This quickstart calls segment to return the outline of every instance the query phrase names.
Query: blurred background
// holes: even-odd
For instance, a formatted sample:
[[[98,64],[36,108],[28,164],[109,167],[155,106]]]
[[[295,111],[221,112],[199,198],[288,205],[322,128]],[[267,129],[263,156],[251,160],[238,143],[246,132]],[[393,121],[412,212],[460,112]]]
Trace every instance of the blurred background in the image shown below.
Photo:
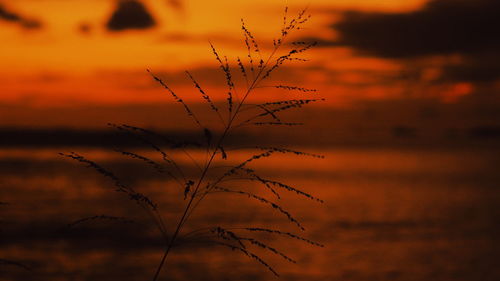
[[[306,6],[312,17],[303,29],[291,35],[293,40],[318,42],[317,46],[300,57],[308,60],[287,62],[265,85],[291,85],[317,89],[317,93],[296,93],[280,89],[262,88],[251,98],[250,102],[321,97],[327,100],[286,114],[287,122],[305,122],[304,127],[279,129],[262,127],[236,130],[229,146],[280,145],[326,155],[324,160],[278,156],[254,165],[260,173],[299,186],[325,200],[321,205],[290,196],[285,203],[303,222],[307,230],[303,235],[327,245],[321,249],[285,240],[264,237],[300,262],[297,266],[266,255],[284,280],[499,280],[500,274],[499,218],[500,102],[500,39],[497,35],[499,0],[319,0],[305,1],[99,0],[0,0],[0,273],[0,280],[142,280],[150,278],[161,256],[161,240],[134,205],[106,189],[112,185],[96,173],[60,157],[57,152],[77,151],[111,168],[142,192],[157,198],[167,217],[174,221],[182,203],[182,191],[169,187],[169,179],[148,171],[145,165],[113,153],[116,146],[149,153],[146,148],[115,133],[108,123],[127,123],[184,139],[196,138],[201,135],[181,107],[146,72],[147,68],[160,77],[201,115],[207,106],[184,72],[188,69],[219,105],[225,103],[225,78],[211,51],[210,42],[228,58],[235,73],[237,56],[246,61],[247,50],[241,28],[242,17],[265,54],[270,52],[282,26],[285,5],[290,19]],[[177,250],[164,274],[173,280],[274,280],[273,276],[255,262],[221,248],[195,245]],[[239,203],[223,195],[202,206],[193,218],[193,229],[197,225],[273,225],[297,232],[286,220],[251,202]],[[65,226],[79,218],[104,214],[132,218],[141,225],[98,221],[69,230]],[[246,150],[228,153],[230,163],[238,163],[252,152]],[[196,175],[196,168],[180,156],[188,174]],[[188,152],[204,159],[203,151],[193,149]],[[6,261],[23,263],[30,271]],[[235,76],[242,87],[245,81]]]

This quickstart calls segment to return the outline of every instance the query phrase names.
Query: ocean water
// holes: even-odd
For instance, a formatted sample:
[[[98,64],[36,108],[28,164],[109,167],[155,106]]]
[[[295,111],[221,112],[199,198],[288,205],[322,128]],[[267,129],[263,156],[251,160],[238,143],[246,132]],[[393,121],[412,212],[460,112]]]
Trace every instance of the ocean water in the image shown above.
[[[318,247],[287,237],[235,230],[240,236],[253,237],[274,247],[296,260],[296,264],[288,262],[281,257],[265,250],[251,248],[282,276],[278,279],[268,269],[238,252],[206,241],[210,236],[182,237],[183,244],[176,247],[168,258],[159,280],[449,280],[500,280],[500,207],[500,192],[499,149],[464,146],[452,148],[438,147],[358,147],[304,149],[326,155],[325,159],[286,156],[282,154],[252,162],[250,166],[263,176],[284,182],[325,200],[320,203],[283,190],[280,200],[259,183],[240,180],[225,182],[224,187],[252,192],[275,202],[291,213],[307,229],[303,232],[283,214],[264,204],[240,194],[211,194],[197,208],[183,230],[183,235],[200,228],[221,227],[265,227],[294,233],[325,245]],[[155,227],[139,206],[114,190],[112,182],[80,164],[57,155],[62,149],[21,149],[0,151],[0,202],[8,203],[0,206],[1,229],[0,252],[0,280],[76,280],[94,281],[107,280],[134,281],[151,280],[161,258],[164,243]],[[80,148],[74,150],[116,172],[124,181],[157,202],[168,230],[171,234],[185,203],[183,189],[165,175],[154,172],[143,162],[126,158],[106,150]],[[251,155],[251,151],[228,151],[228,161],[216,161],[210,180]],[[186,178],[196,178],[199,170],[179,151],[175,156],[184,169]],[[69,227],[73,221],[97,215],[123,217],[130,221],[93,220]],[[207,160],[203,151],[188,151],[196,159]],[[29,269],[6,263],[6,260],[18,262]],[[161,160],[148,151],[150,157]]]

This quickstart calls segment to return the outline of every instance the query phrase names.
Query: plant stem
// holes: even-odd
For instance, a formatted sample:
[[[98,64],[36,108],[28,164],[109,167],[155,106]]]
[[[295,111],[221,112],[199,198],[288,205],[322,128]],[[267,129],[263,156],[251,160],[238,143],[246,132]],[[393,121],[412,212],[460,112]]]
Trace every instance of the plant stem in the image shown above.
[[[263,67],[259,71],[251,84],[248,88],[244,96],[241,101],[238,105],[233,115],[231,115],[222,135],[219,139],[206,165],[205,166],[194,190],[187,205],[186,206],[182,215],[178,223],[174,233],[167,247],[158,267],[154,276],[153,281],[157,281],[160,273],[165,264],[166,259],[187,217],[190,212],[190,208],[203,181],[212,163],[219,148],[223,142],[225,138],[231,129],[232,123],[236,118],[242,106],[252,90],[256,87],[263,72],[266,67],[271,59],[275,54],[279,47],[280,46],[276,46],[273,51],[266,61]],[[197,201],[196,205],[202,200],[204,196],[201,197],[199,201]]]
[[[190,208],[195,198],[197,192],[208,171],[215,156],[218,148],[227,134],[235,117],[231,118],[224,131],[224,132],[219,140],[217,145],[213,152],[212,152],[211,156],[202,173],[195,189],[192,194],[190,199],[187,205],[184,210],[183,214],[180,219],[178,223],[174,233],[167,247],[157,270],[154,277],[153,281],[157,281],[160,272],[171,249],[178,235]]]

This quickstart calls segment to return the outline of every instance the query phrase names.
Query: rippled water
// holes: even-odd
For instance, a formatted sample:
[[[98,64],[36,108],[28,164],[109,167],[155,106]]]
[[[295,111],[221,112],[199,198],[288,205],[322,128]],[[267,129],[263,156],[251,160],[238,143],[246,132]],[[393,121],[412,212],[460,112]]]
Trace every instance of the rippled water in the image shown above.
[[[498,280],[500,276],[499,218],[500,174],[498,169],[499,151],[494,149],[468,148],[455,149],[395,148],[355,148],[323,149],[326,159],[294,158],[281,155],[256,163],[253,167],[263,175],[289,183],[325,200],[324,205],[289,193],[278,200],[256,183],[236,182],[226,186],[251,191],[275,201],[291,212],[307,229],[303,232],[281,214],[262,204],[239,195],[215,194],[202,204],[186,226],[185,233],[200,227],[223,226],[244,226],[278,228],[295,233],[324,244],[324,249],[273,235],[255,236],[297,260],[297,264],[288,263],[278,256],[255,250],[281,274],[282,280]],[[151,280],[162,253],[163,244],[159,235],[138,206],[113,191],[110,181],[76,163],[68,161],[57,155],[60,150],[10,150],[0,152],[0,201],[9,203],[0,207],[2,223],[0,258],[19,262],[29,267],[30,271],[11,265],[0,265],[0,280]],[[177,248],[169,258],[161,280],[276,280],[274,276],[262,266],[237,252],[209,244],[193,241]],[[105,151],[80,149],[81,153],[115,170],[128,183],[157,201],[171,232],[184,203],[182,188],[177,187],[164,176],[149,171],[143,163],[116,156]],[[82,218],[102,214],[130,218],[135,223],[125,223],[112,221],[84,223],[68,229],[68,224]],[[187,177],[195,177],[198,169],[183,157]],[[236,163],[249,155],[244,152],[229,152],[229,159]],[[227,169],[221,161],[213,172],[218,173]],[[203,151],[193,152],[196,157],[203,157]]]

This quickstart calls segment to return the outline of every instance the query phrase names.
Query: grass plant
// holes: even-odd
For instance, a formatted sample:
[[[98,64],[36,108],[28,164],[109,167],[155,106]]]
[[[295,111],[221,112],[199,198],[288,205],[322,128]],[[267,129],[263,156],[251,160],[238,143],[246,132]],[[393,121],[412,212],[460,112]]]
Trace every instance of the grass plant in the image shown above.
[[[284,65],[292,61],[304,61],[301,55],[310,50],[316,43],[289,41],[290,34],[302,28],[310,18],[305,9],[301,11],[294,17],[288,16],[288,8],[285,8],[281,30],[278,38],[273,40],[270,52],[266,54],[244,21],[240,22],[246,54],[234,60],[234,64],[210,42],[210,48],[216,62],[225,80],[226,95],[223,103],[216,102],[191,72],[186,71],[186,76],[207,106],[207,112],[218,120],[218,127],[214,128],[208,121],[208,116],[200,115],[165,81],[151,70],[147,70],[153,79],[182,107],[200,132],[201,139],[185,141],[179,141],[146,129],[126,124],[108,124],[113,128],[142,142],[158,153],[160,161],[129,151],[120,149],[116,152],[142,162],[153,169],[170,177],[169,184],[182,190],[184,207],[174,225],[166,224],[161,208],[154,199],[125,184],[112,172],[93,161],[75,152],[60,154],[84,164],[113,181],[115,191],[126,196],[142,208],[154,224],[165,241],[165,248],[156,270],[151,279],[155,281],[159,279],[162,271],[167,265],[167,259],[173,249],[183,243],[188,243],[194,239],[228,248],[241,253],[256,261],[278,277],[277,271],[266,261],[262,255],[255,252],[257,248],[278,256],[291,263],[297,262],[283,252],[264,242],[258,240],[253,236],[265,233],[295,240],[319,247],[323,245],[306,238],[299,234],[276,229],[261,227],[229,227],[217,225],[203,227],[189,232],[184,231],[193,214],[207,197],[217,194],[225,194],[234,195],[231,200],[254,200],[280,214],[301,232],[305,230],[302,224],[292,213],[280,204],[282,192],[291,192],[306,199],[322,203],[322,200],[307,192],[282,182],[263,177],[252,166],[258,162],[277,154],[287,154],[302,157],[324,158],[323,156],[282,147],[269,147],[256,145],[252,148],[255,152],[251,157],[235,165],[230,165],[223,171],[214,168],[215,162],[228,161],[235,148],[227,144],[228,137],[236,131],[245,127],[258,126],[277,126],[294,127],[303,124],[284,120],[281,114],[293,109],[298,109],[325,100],[317,97],[317,90],[293,85],[263,85]],[[277,91],[292,91],[305,95],[303,99],[276,100],[276,96],[270,97],[268,101],[259,103],[249,103],[250,97],[263,88],[273,88]],[[197,176],[189,178],[172,151],[181,149],[195,164],[198,170]],[[127,220],[110,216],[100,215],[79,220],[71,226],[97,219],[112,220]],[[246,182],[261,186],[269,192],[269,196],[257,194],[248,188]],[[190,146],[205,151],[206,155],[199,160],[188,153]]]

